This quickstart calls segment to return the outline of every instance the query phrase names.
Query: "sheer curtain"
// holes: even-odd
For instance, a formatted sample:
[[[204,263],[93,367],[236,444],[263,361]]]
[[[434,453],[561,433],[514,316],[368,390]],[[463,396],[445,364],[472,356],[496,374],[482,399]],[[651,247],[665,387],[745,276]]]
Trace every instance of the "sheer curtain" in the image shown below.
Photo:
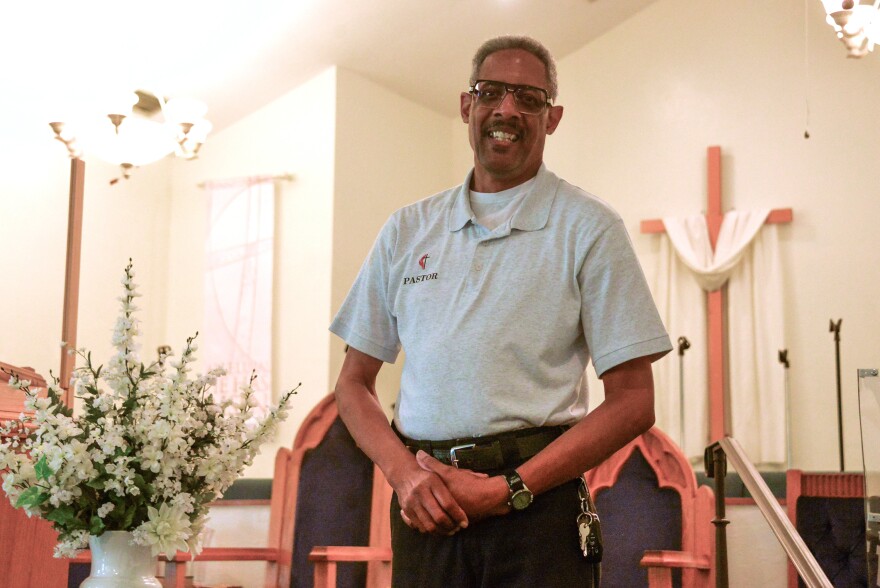
[[[227,369],[228,376],[219,380],[214,390],[215,398],[226,399],[239,396],[241,386],[246,385],[253,369],[259,377],[253,382],[258,411],[271,403],[272,309],[274,232],[276,182],[269,178],[246,178],[241,180],[206,183],[208,226],[206,242],[204,289],[205,296],[203,330],[199,337],[201,362],[208,368],[221,366]]]

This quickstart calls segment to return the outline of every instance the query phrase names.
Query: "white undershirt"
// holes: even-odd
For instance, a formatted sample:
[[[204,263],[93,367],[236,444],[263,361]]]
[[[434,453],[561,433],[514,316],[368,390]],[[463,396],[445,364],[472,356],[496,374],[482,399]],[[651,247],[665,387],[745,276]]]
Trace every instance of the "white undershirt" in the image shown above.
[[[515,213],[525,196],[531,189],[535,182],[536,178],[532,178],[522,184],[500,192],[486,193],[469,190],[471,207],[476,217],[477,222],[488,229],[493,230],[499,226],[508,222]]]

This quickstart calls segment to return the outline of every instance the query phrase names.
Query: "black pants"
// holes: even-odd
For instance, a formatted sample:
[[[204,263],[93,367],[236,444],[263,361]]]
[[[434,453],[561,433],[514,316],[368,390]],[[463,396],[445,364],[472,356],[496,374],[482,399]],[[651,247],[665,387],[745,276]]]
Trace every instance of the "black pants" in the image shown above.
[[[400,507],[396,495],[392,498],[391,515],[393,562],[393,588],[537,588],[598,587],[598,567],[586,562],[579,548],[576,520],[580,509],[577,481],[572,481],[538,496],[527,509],[473,523],[466,529],[450,537],[423,534],[406,526],[400,515]]]

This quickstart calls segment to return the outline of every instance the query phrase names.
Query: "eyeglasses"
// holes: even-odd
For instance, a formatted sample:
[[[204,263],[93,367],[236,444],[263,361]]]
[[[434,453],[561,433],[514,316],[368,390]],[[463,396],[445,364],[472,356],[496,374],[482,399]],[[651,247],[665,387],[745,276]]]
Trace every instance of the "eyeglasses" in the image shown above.
[[[552,105],[547,92],[543,89],[526,85],[510,84],[503,82],[488,80],[478,80],[467,90],[475,99],[478,106],[488,108],[496,108],[502,103],[508,92],[513,94],[515,104],[519,112],[525,114],[541,114],[545,107]]]

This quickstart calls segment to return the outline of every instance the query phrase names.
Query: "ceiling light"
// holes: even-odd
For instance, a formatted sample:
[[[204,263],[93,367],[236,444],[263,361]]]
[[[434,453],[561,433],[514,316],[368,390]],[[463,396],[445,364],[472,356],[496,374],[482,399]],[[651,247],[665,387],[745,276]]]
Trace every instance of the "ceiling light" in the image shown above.
[[[848,57],[859,58],[872,51],[876,42],[880,41],[880,0],[876,0],[872,3],[863,3],[858,0],[822,0],[827,16],[826,20],[835,30],[839,39],[843,42],[848,51]]]
[[[57,139],[66,145],[71,158],[80,158],[85,152],[107,162],[122,166],[124,178],[128,178],[132,168],[152,163],[172,153],[184,159],[192,159],[196,157],[213,125],[204,118],[208,107],[200,101],[188,98],[174,98],[167,100],[140,91],[110,97],[105,101],[103,114],[73,116],[69,121],[49,123]],[[152,105],[159,105],[155,110]]]

